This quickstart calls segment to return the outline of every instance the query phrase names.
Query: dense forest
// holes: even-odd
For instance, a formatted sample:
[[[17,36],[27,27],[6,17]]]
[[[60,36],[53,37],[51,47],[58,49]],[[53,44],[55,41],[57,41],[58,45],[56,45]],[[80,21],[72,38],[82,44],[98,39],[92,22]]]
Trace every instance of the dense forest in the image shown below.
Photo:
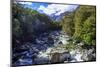
[[[21,58],[22,54],[18,54],[16,53],[21,53],[27,50],[27,51],[30,49],[24,48],[26,49],[19,48],[22,46],[26,44],[27,42],[32,44],[36,44],[36,38],[41,35],[39,34],[44,34],[45,32],[49,32],[49,33],[56,30],[56,31],[60,31],[64,32],[64,34],[69,36],[69,40],[68,41],[69,43],[64,45],[66,49],[66,50],[71,51],[69,50],[74,50],[78,48],[77,44],[82,43],[81,50],[86,49],[86,50],[93,49],[93,53],[97,53],[95,52],[96,48],[96,8],[95,6],[91,6],[87,5],[87,6],[82,5],[78,6],[79,7],[75,10],[71,12],[67,12],[63,13],[63,15],[61,19],[57,21],[51,20],[53,19],[48,16],[48,15],[40,13],[38,11],[30,9],[31,8],[27,8],[20,4],[15,4],[15,2],[12,6],[12,56],[13,54],[12,59],[12,63],[18,65],[21,65],[20,63],[18,64],[17,63],[16,61],[20,58]],[[83,60],[86,61],[94,61],[96,57],[92,57],[87,60]],[[53,38],[49,36],[48,39],[50,41],[54,40],[53,39]],[[32,55],[32,59],[33,59],[37,56]],[[58,61],[53,61],[51,63],[55,63]],[[26,64],[21,64],[24,65],[28,65]],[[61,42],[58,44],[62,44]],[[89,56],[90,58],[90,54],[92,56],[90,53]],[[60,47],[62,47],[61,45]],[[58,53],[57,55],[59,55]],[[34,64],[36,64],[35,62]]]
[[[82,41],[88,45],[94,45],[95,47],[96,43],[95,45],[96,35],[96,11],[94,10],[96,10],[95,6],[79,6],[76,11],[70,13],[64,16],[62,20],[61,19],[62,30],[71,36],[78,41]]]

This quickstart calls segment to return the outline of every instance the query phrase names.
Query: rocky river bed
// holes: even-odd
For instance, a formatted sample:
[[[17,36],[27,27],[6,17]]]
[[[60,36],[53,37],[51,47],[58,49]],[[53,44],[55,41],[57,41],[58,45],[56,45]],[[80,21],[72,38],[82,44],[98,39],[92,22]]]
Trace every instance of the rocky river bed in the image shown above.
[[[58,63],[62,63],[77,62],[90,61],[94,61],[96,56],[95,50],[94,48],[84,49],[80,46],[84,45],[84,43],[82,42],[77,43],[74,47],[75,48],[70,50],[65,47],[72,44],[68,44],[71,42],[69,42],[71,38],[63,32],[61,31],[54,31],[50,32],[45,32],[36,37],[35,41],[34,42],[34,43],[27,42],[24,44],[19,47],[21,48],[17,48],[17,51],[13,53],[13,58],[17,60],[12,64],[17,65],[30,65],[45,64]],[[74,43],[73,41],[72,43]]]

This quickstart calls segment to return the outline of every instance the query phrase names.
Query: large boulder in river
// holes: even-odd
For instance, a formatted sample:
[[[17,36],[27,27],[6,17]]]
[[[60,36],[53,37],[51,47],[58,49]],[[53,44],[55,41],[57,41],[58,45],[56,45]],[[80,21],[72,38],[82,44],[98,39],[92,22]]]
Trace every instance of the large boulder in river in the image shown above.
[[[65,61],[70,61],[71,60],[71,56],[69,52],[66,52],[62,53],[53,53],[51,57],[51,63],[61,63]]]

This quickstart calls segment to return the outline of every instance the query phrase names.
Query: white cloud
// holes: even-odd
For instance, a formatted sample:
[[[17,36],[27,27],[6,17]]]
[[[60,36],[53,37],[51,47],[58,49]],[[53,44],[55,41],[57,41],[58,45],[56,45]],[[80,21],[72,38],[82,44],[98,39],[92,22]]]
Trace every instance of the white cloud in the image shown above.
[[[45,13],[49,15],[54,14],[52,13],[56,13],[55,12],[54,8],[50,8],[53,6],[51,5],[47,5],[49,6],[45,7],[42,5],[37,9],[40,10],[41,10]]]
[[[40,10],[44,12],[45,14],[50,15],[54,14],[57,15],[61,15],[59,14],[63,13],[67,11],[71,11],[75,9],[76,9],[77,5],[65,5],[55,4],[51,4],[46,7],[42,5],[37,9]]]
[[[32,2],[17,2],[21,4],[32,5]]]

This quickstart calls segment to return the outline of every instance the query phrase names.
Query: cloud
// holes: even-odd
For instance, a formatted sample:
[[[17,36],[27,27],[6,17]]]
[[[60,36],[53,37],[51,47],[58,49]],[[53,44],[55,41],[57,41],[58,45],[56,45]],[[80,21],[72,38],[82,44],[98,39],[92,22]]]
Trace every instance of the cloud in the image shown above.
[[[51,5],[49,5],[46,7],[42,5],[37,9],[40,10],[49,15],[54,14],[52,13],[56,13],[55,12],[54,8],[50,8],[53,6]]]
[[[53,15],[51,14],[60,15],[62,13],[63,13],[67,11],[71,11],[77,8],[77,5],[67,5],[55,4],[51,4],[46,7],[42,5],[41,4],[39,8],[38,9],[38,10],[43,12],[48,15]]]
[[[17,2],[20,4],[28,5],[32,5],[32,2]]]

